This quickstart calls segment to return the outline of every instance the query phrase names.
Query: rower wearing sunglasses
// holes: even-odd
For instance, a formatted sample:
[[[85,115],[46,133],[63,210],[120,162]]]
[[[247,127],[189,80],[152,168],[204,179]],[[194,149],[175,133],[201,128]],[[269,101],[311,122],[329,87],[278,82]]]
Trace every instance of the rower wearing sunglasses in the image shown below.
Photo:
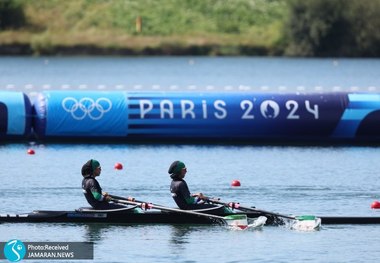
[[[207,204],[205,203],[206,197],[201,193],[191,194],[187,184],[184,178],[187,172],[187,169],[184,163],[180,161],[174,161],[169,168],[168,172],[172,180],[170,187],[171,194],[175,202],[180,209],[187,210],[193,210],[213,208],[215,207],[215,205]]]

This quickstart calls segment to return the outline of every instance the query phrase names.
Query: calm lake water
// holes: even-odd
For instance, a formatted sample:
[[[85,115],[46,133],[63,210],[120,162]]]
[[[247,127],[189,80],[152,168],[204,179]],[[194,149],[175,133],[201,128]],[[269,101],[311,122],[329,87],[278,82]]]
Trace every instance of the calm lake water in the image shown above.
[[[184,90],[197,91],[201,90],[248,91],[279,92],[308,91],[355,91],[376,92],[380,91],[380,59],[321,59],[238,57],[217,57],[213,58],[197,57],[140,57],[136,58],[126,57],[73,57],[69,58],[51,57],[0,57],[0,86],[10,90],[21,90],[32,96],[40,90],[60,89],[67,90],[71,89],[120,90]]]
[[[188,168],[187,181],[193,192],[201,191],[209,195],[272,211],[295,215],[310,214],[324,216],[380,216],[380,211],[370,209],[371,202],[380,199],[379,160],[380,147],[312,147],[236,145],[213,145],[71,144],[55,144],[37,145],[25,144],[0,144],[0,213],[20,213],[35,210],[70,210],[86,205],[80,186],[81,182],[80,168],[90,157],[99,160],[103,169],[99,180],[104,190],[117,195],[130,195],[140,199],[174,207],[169,191],[170,180],[167,170],[171,162],[178,159],[184,161]],[[69,89],[183,90],[245,90],[275,91],[316,90],[356,90],[376,92],[380,87],[380,60],[346,59],[207,58],[44,58],[4,58],[0,59],[0,85],[6,90],[21,90],[32,96],[45,89]],[[0,224],[1,242],[16,239],[27,242],[48,241],[56,242],[93,241],[95,250],[95,262],[326,262],[379,262],[380,225],[329,225],[316,232],[296,232],[283,227],[265,227],[260,230],[232,231],[220,226],[203,226],[71,224]],[[240,179],[242,186],[234,189],[230,184],[233,179]],[[120,171],[113,169],[115,162],[123,163],[124,169]],[[25,152],[32,147],[37,153],[31,156]]]
[[[36,209],[69,210],[87,205],[80,189],[81,178],[80,169],[83,163],[91,157],[100,160],[103,170],[99,180],[105,191],[119,195],[131,195],[137,198],[170,206],[174,206],[169,193],[168,167],[173,160],[179,159],[184,161],[188,168],[187,180],[192,191],[202,191],[212,196],[222,197],[227,201],[236,201],[271,211],[300,215],[304,214],[329,215],[380,216],[379,212],[369,209],[372,201],[380,198],[378,174],[380,167],[378,160],[379,148],[341,147],[302,147],[230,146],[132,145],[44,145],[34,146],[36,155],[26,155],[27,145],[12,144],[1,147],[0,156],[1,173],[0,198],[0,212],[27,212]],[[3,242],[15,238],[26,242],[39,241],[93,241],[95,245],[95,262],[214,262],[305,262],[377,262],[380,253],[377,247],[380,241],[380,226],[367,225],[355,226],[351,225],[323,226],[320,231],[308,233],[292,231],[283,227],[265,227],[261,230],[243,231],[232,231],[219,226],[121,225],[27,224],[0,224],[0,231]],[[239,188],[233,188],[229,185],[233,179],[239,179],[243,185]],[[120,171],[112,169],[115,162],[124,163],[124,169]]]

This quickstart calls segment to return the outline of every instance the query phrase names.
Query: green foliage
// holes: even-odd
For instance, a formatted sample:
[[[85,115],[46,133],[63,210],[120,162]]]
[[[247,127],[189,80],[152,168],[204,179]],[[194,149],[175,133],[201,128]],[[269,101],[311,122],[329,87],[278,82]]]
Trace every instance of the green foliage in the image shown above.
[[[351,17],[351,23],[353,35],[353,42],[356,47],[355,52],[352,53],[353,56],[380,56],[380,15],[379,17],[380,9],[380,0],[362,0],[360,1],[355,1],[352,3],[352,7],[349,14],[347,15]]]
[[[86,30],[95,28],[99,29],[118,30],[127,34],[136,34],[135,21],[138,16],[142,16],[143,26],[142,35],[153,36],[162,36],[176,34],[207,33],[234,34],[247,33],[252,27],[265,26],[283,18],[284,1],[278,0],[236,0],[232,1],[220,0],[164,0],[160,1],[150,0],[74,0],[59,1],[55,0],[43,0],[35,1],[21,0],[33,10],[43,13],[53,9],[59,9],[61,16],[56,18],[60,23],[51,23],[44,21],[46,27],[65,27],[70,30]],[[32,12],[30,16],[36,16]]]
[[[21,3],[15,0],[0,0],[0,30],[3,29],[14,28],[18,28],[24,25],[26,21]]]
[[[35,54],[36,55],[45,54],[49,54],[49,55],[54,53],[54,48],[51,42],[51,41],[50,37],[48,33],[44,33],[44,34],[35,35],[31,40],[31,47]]]
[[[378,15],[380,10],[380,0],[363,0],[359,1],[353,0],[310,0],[306,1],[300,0],[289,0],[290,8],[290,14],[289,19],[286,25],[286,31],[288,46],[286,53],[290,55],[307,56],[380,56],[380,34],[378,29],[380,26],[380,19]]]
[[[24,0],[18,0],[24,5],[28,20],[29,28],[25,29],[34,35],[29,38],[32,49],[39,53],[45,45],[50,50],[55,50],[54,46],[64,42],[65,46],[85,45],[102,47],[125,48],[139,50],[161,49],[165,53],[186,51],[210,54],[239,54],[239,52],[252,52],[265,50],[269,51],[280,35],[280,25],[283,23],[286,3],[282,0],[138,0],[40,0],[36,1]],[[137,32],[136,26],[138,16],[142,18],[142,32]],[[133,41],[123,43],[121,39],[128,39]],[[48,31],[49,38],[46,37]]]
[[[91,49],[127,50],[133,53],[160,54],[179,54],[218,55],[276,55],[309,56],[380,56],[380,0],[62,0],[0,0],[0,35],[0,43],[11,43],[26,44],[37,53],[41,54],[58,52],[59,48],[81,47]],[[142,32],[136,30],[137,17],[142,19]]]

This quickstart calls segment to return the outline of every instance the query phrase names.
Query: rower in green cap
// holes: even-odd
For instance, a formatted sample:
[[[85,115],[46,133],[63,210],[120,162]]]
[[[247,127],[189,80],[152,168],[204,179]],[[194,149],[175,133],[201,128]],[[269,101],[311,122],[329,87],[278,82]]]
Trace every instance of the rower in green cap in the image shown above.
[[[207,198],[201,193],[191,194],[189,190],[188,186],[184,178],[187,172],[187,169],[184,163],[180,161],[174,161],[169,168],[168,172],[172,180],[170,187],[171,194],[174,200],[180,209],[189,210],[196,210],[201,209],[214,208],[215,206],[210,204],[206,204],[205,201]]]
[[[100,164],[97,160],[91,159],[85,163],[82,167],[81,172],[82,176],[84,177],[82,181],[82,186],[83,192],[87,201],[94,209],[100,210],[113,209],[124,208],[126,207],[121,205],[110,203],[111,197],[106,192],[102,192],[102,188],[100,187],[99,183],[96,179],[97,176],[100,176],[101,172],[101,168]],[[128,197],[132,200],[134,198]]]

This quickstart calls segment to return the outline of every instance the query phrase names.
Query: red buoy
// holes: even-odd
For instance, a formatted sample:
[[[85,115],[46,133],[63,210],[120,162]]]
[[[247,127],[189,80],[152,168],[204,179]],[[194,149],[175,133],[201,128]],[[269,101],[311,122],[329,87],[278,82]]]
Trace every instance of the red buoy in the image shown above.
[[[31,155],[35,154],[35,151],[33,149],[29,149],[28,148],[27,153]]]
[[[231,186],[236,187],[240,187],[241,185],[240,181],[238,180],[234,180],[231,182]]]
[[[117,170],[122,170],[123,169],[123,165],[122,164],[117,162],[116,164],[115,162],[114,168]]]
[[[375,201],[371,204],[371,208],[374,209],[380,209],[380,202],[379,201]]]

